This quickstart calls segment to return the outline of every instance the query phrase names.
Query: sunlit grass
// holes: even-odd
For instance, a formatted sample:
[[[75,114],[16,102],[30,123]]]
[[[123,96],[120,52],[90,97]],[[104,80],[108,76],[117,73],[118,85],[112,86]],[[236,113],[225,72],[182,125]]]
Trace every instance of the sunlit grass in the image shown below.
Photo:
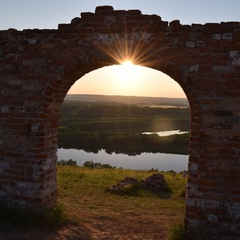
[[[184,217],[184,208],[185,200],[181,195],[185,188],[186,184],[186,179],[183,179],[181,174],[177,174],[174,178],[171,173],[162,173],[166,180],[171,191],[159,193],[150,192],[142,189],[139,189],[136,193],[127,195],[119,195],[109,192],[108,188],[127,177],[132,177],[136,178],[140,181],[145,179],[149,176],[154,172],[117,169],[92,169],[76,166],[58,166],[58,188],[59,186],[58,202],[64,205],[70,218],[80,222],[92,221],[89,218],[104,217],[123,217],[126,215],[133,214],[150,221],[160,221],[165,231],[170,232],[173,222],[176,222]]]

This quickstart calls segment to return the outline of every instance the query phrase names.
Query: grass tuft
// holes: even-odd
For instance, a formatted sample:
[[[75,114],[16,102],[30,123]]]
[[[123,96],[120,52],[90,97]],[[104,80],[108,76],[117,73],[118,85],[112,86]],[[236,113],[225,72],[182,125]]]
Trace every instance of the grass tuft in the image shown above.
[[[43,226],[48,228],[49,229],[54,229],[58,228],[64,224],[67,220],[67,215],[65,210],[63,206],[59,204],[56,204],[53,209],[44,211],[40,216],[40,224],[41,222]]]
[[[179,223],[173,225],[173,226],[170,233],[169,240],[186,240],[187,238],[186,239],[186,234],[185,227],[183,221],[179,221]]]

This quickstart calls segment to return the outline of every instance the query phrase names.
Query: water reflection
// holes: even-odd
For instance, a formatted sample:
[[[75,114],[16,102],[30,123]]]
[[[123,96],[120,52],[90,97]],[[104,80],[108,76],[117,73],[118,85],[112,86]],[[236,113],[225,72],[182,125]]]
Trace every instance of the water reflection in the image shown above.
[[[161,153],[143,153],[139,155],[133,156],[129,156],[125,154],[117,154],[115,153],[109,154],[102,150],[97,153],[87,152],[83,150],[73,149],[64,149],[60,148],[62,149],[58,149],[58,160],[63,160],[61,159],[67,160],[72,159],[77,161],[77,164],[81,166],[87,161],[99,162],[103,164],[109,164],[112,166],[116,166],[117,168],[121,167],[126,169],[147,170],[154,168],[158,168],[159,171],[166,171],[173,170],[177,172],[183,171],[188,169],[188,155],[169,154]]]
[[[169,131],[165,131],[153,132],[143,132],[143,134],[147,134],[148,135],[153,134],[157,134],[162,137],[163,136],[169,136],[177,134],[183,134],[188,133],[187,131],[173,130]]]

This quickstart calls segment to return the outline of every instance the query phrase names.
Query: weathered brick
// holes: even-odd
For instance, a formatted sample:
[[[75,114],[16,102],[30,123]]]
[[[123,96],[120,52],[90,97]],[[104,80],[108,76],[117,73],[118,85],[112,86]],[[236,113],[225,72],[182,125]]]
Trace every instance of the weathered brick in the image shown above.
[[[240,225],[236,218],[239,207],[239,170],[238,163],[240,151],[240,112],[239,108],[240,84],[239,78],[240,66],[240,38],[239,23],[216,23],[181,25],[180,21],[164,22],[158,15],[144,15],[138,10],[115,10],[110,6],[97,7],[95,13],[81,13],[81,17],[73,18],[70,24],[60,24],[57,30],[28,30],[19,31],[12,29],[0,33],[1,46],[0,51],[0,158],[0,177],[1,183],[0,200],[4,199],[10,202],[18,202],[34,210],[44,207],[52,207],[56,199],[56,148],[59,109],[67,91],[78,78],[89,72],[103,66],[116,63],[111,54],[122,59],[128,48],[129,55],[135,55],[139,63],[163,72],[176,80],[185,92],[191,108],[191,125],[188,190],[185,216],[188,229],[197,224],[211,230],[213,226],[216,230],[216,240],[224,232],[226,238],[240,229]],[[227,206],[228,221],[223,218]],[[219,225],[220,221],[224,226],[224,231]],[[223,207],[223,202],[229,203]],[[139,47],[139,54],[135,51]]]

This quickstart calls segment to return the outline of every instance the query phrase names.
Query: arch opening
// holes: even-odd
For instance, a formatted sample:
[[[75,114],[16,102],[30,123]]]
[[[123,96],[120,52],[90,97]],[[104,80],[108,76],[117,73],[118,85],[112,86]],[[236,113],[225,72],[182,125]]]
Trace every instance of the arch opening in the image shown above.
[[[118,96],[124,96],[126,100],[117,100],[126,104],[135,104],[139,107],[178,108],[189,108],[188,101],[185,94],[178,83],[162,72],[145,67],[134,65],[125,65],[121,66],[117,65],[112,65],[114,66],[100,68],[89,73],[77,81],[69,91],[68,94],[74,101],[74,94],[97,95],[116,96],[116,98],[109,101],[116,101],[117,97]],[[161,130],[176,130],[172,124],[173,129],[169,128],[163,129],[158,129]],[[154,128],[148,130],[158,130],[155,126]],[[104,101],[101,97],[98,101]],[[184,128],[189,130],[189,126]],[[154,99],[159,97],[163,99]],[[149,100],[144,98],[149,97]]]
[[[77,87],[81,90],[81,85],[83,86],[85,80],[90,86],[90,87],[95,83],[99,81],[100,83],[97,87],[95,92],[90,92],[90,95],[93,94],[98,94],[106,96],[105,94],[118,96],[122,94],[120,93],[112,93],[112,89],[114,88],[110,88],[107,93],[104,93],[100,92],[100,86],[110,86],[109,81],[108,84],[102,83],[104,82],[99,79],[100,77],[100,73],[101,69],[99,70],[94,71],[93,77],[93,83],[90,78],[87,74],[84,78],[79,79],[77,83],[79,83],[79,84],[75,86]],[[169,172],[166,177],[167,179],[168,177],[167,182],[170,178],[170,182],[178,181],[182,182],[187,180],[183,178],[181,174],[177,174],[175,178],[174,178],[172,174],[174,172]],[[109,164],[104,155],[104,159],[103,161],[99,160],[93,160],[92,158],[88,158],[85,156],[86,157],[82,163],[78,165],[85,165],[83,164],[92,159],[94,163],[100,162],[103,164]],[[150,103],[148,107],[152,108],[156,108],[156,107],[160,108],[164,108],[168,109],[173,108],[178,108],[175,106],[170,106],[170,104],[164,105],[164,102],[163,105],[156,103],[155,106],[150,106]],[[103,69],[102,70],[104,70],[109,71],[112,76],[112,70],[111,72],[110,68],[112,68],[116,75],[113,75],[114,76],[118,76],[120,72],[125,70],[118,70],[115,65],[112,67],[107,67]],[[154,173],[158,173],[158,170],[161,171],[160,166],[157,170],[157,167],[149,165],[149,167],[144,169],[146,173],[146,170],[150,170],[150,175]],[[95,107],[92,105],[94,105],[89,98],[85,98],[83,101],[85,105],[86,106],[91,107]],[[180,212],[179,208],[176,212],[181,215],[182,218],[184,214],[184,212],[182,208]],[[155,71],[151,69],[147,69],[147,74],[148,78],[149,78],[149,71],[153,71],[155,75],[157,71],[155,73]],[[128,102],[130,100],[128,92],[125,97],[125,100],[126,98]],[[181,199],[180,201],[180,205],[183,206],[185,201]],[[85,199],[88,194],[89,193],[84,193],[87,195],[81,197],[83,197],[83,202],[87,200]],[[173,218],[171,218],[175,220],[177,219],[179,218],[179,214],[176,219],[175,219],[176,215],[173,214]],[[140,92],[139,97],[143,95],[145,96],[149,94],[142,94],[142,92]],[[72,90],[68,91],[74,94],[80,93],[78,92],[73,92]],[[77,96],[75,96],[73,98],[69,98],[69,100],[74,100],[74,98],[75,97],[77,101]],[[147,84],[151,84],[151,81],[148,79],[148,82],[144,82]],[[89,96],[86,97],[91,97],[87,94],[89,90],[83,93]],[[124,102],[124,104],[135,104],[134,103]],[[166,198],[170,198],[170,195],[166,194]],[[93,203],[92,204],[91,202],[93,208],[97,207]],[[81,207],[81,209],[84,213],[86,210]],[[163,199],[159,198],[159,205],[162,200]],[[182,105],[179,107],[187,107],[186,105]],[[114,164],[110,163],[111,166],[117,166]],[[122,166],[121,167],[121,162],[120,165],[116,168],[120,167],[127,168]],[[63,171],[59,174],[63,174],[64,170],[62,169],[60,170]],[[100,156],[99,151],[100,150],[96,150],[96,151]],[[70,160],[70,158],[76,160],[74,157],[69,157]],[[114,107],[114,103],[111,102],[111,99],[110,101],[111,103]],[[176,194],[180,194],[180,190],[176,191],[179,192]],[[92,195],[91,198],[89,195],[89,199],[93,199]],[[116,87],[116,81],[113,85]],[[113,197],[109,196],[107,197],[110,199]],[[125,71],[123,75],[122,77],[126,76],[125,75]],[[160,78],[156,79],[161,82]],[[155,84],[154,88],[158,88],[159,89]],[[179,91],[180,87],[178,84],[178,89]],[[110,181],[108,184],[112,183],[113,184],[114,183]],[[134,96],[134,93],[129,95]],[[107,121],[105,116],[104,118],[106,122]],[[134,154],[139,156],[139,153]],[[138,65],[137,67],[137,71],[139,69]],[[144,70],[146,70],[143,66],[140,68],[144,68]],[[166,81],[170,80],[168,77]],[[114,157],[113,154],[112,152],[111,156]],[[104,109],[105,108],[107,107],[103,105]],[[85,202],[84,202],[84,206],[86,207]],[[126,201],[125,203],[121,203],[123,204],[127,204]],[[139,83],[139,78],[137,83],[135,84]],[[142,88],[146,90],[146,87]],[[167,97],[167,95],[164,95],[164,97]],[[170,94],[168,97],[170,98],[171,96]],[[90,120],[86,119],[84,120],[88,121]],[[181,189],[182,192],[185,189]],[[94,195],[94,192],[90,194]],[[140,106],[141,101],[141,99],[139,104]],[[77,116],[82,117],[79,115],[75,115]],[[87,117],[85,114],[84,118]],[[151,221],[150,218],[149,216],[149,221]],[[175,81],[173,85],[177,84],[175,83]],[[157,96],[153,96],[153,98],[156,97]],[[95,101],[100,101],[97,97],[98,100]],[[108,102],[106,105],[110,104]],[[146,108],[146,104],[144,103],[144,104]],[[61,158],[61,156],[59,160],[63,159]],[[106,208],[104,204],[102,205]],[[92,212],[92,213],[94,217],[94,213]],[[95,131],[95,136],[96,136],[96,132]],[[93,72],[89,73],[89,74],[93,73]],[[160,86],[163,84],[159,84]],[[119,87],[117,87],[118,89],[119,91]],[[103,98],[105,101],[107,100]],[[118,102],[118,104],[116,106],[120,104]],[[92,201],[94,200],[90,200],[88,201]],[[76,121],[75,124],[77,125]],[[107,211],[111,212],[110,210]],[[109,216],[107,213],[106,216],[107,214],[109,218]],[[161,96],[161,94],[158,95]],[[74,124],[73,121],[72,124]],[[88,131],[90,131],[89,128]],[[75,139],[74,142],[76,142]],[[169,170],[171,170],[170,167]],[[82,190],[85,191],[85,189]],[[111,217],[113,217],[112,214]],[[61,126],[61,121],[60,124]],[[69,159],[64,159],[67,160]],[[146,163],[146,158],[145,161]],[[131,172],[130,175],[132,174]],[[155,224],[158,222],[154,223]]]
[[[88,73],[73,84],[69,90],[67,94],[79,94],[77,93],[86,94],[118,95],[127,96],[142,96],[155,97],[178,98],[187,98],[184,92],[179,85],[179,84],[166,74],[158,70],[152,69],[151,68],[133,64],[133,63],[127,61],[120,65],[114,65],[103,67]]]

